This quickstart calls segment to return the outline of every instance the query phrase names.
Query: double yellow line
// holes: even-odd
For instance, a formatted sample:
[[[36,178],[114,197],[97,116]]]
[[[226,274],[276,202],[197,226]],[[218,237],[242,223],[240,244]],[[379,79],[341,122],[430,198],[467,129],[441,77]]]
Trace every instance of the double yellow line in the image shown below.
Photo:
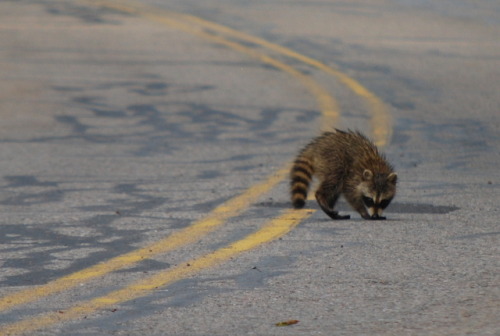
[[[389,142],[392,130],[390,115],[381,101],[373,94],[356,81],[343,73],[318,61],[267,41],[197,17],[155,9],[122,1],[100,0],[83,0],[83,2],[133,14],[190,33],[248,55],[285,72],[297,79],[315,96],[323,116],[323,125],[336,125],[340,115],[337,104],[327,91],[311,77],[255,48],[246,47],[240,42],[249,42],[267,51],[299,61],[335,77],[365,101],[372,116],[371,121],[374,140],[378,145],[383,146]],[[0,335],[10,335],[24,333],[94,312],[99,309],[145,295],[157,287],[164,286],[222,262],[237,254],[247,251],[287,233],[297,224],[312,214],[313,210],[286,210],[279,216],[270,221],[257,231],[241,240],[199,258],[187,262],[190,266],[177,266],[136,282],[128,286],[98,298],[79,303],[68,309],[62,314],[56,312],[43,314],[0,327]],[[44,285],[17,292],[0,298],[0,312],[47,296],[67,290],[88,281],[152,257],[195,242],[227,221],[243,212],[262,195],[270,190],[287,176],[288,165],[262,182],[252,186],[240,195],[215,208],[207,217],[195,222],[190,226],[152,244],[50,282]]]

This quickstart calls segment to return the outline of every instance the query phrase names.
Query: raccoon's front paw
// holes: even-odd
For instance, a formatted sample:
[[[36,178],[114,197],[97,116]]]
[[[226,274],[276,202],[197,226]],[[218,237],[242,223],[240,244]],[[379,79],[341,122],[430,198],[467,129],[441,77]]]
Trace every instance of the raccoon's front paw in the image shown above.
[[[371,217],[372,220],[386,220],[386,217],[378,215],[379,214],[373,214]]]
[[[338,220],[346,220],[350,219],[350,215],[341,215],[337,214],[334,218],[333,216],[333,219]]]
[[[336,211],[332,211],[328,213],[327,213],[332,219],[337,220],[345,220],[350,219],[350,215],[341,215]]]

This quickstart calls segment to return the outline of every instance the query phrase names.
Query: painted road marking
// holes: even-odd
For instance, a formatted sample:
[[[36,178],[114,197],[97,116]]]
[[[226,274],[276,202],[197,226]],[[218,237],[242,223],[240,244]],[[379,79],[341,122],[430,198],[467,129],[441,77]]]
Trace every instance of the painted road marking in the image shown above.
[[[252,187],[242,194],[216,208],[208,217],[196,222],[191,226],[158,242],[115,258],[105,262],[56,280],[46,285],[12,294],[0,300],[0,310],[5,310],[13,306],[29,302],[54,293],[69,289],[80,283],[130,265],[146,258],[169,251],[183,245],[193,242],[222,224],[228,219],[237,215],[242,212],[261,195],[268,191],[284,178],[288,171],[288,167],[279,171],[265,182]],[[96,5],[105,6],[126,12],[133,13],[157,22],[169,25],[181,30],[191,33],[249,55],[286,72],[298,79],[315,95],[325,120],[338,121],[339,113],[336,103],[326,90],[311,78],[292,67],[256,50],[189,25],[169,17],[172,13],[155,9],[139,10],[135,7],[124,6],[112,1],[90,1]],[[392,127],[389,113],[380,99],[373,94],[352,78],[322,63],[283,47],[205,20],[184,14],[174,14],[179,18],[193,22],[197,21],[219,32],[227,31],[235,38],[237,34],[241,40],[251,42],[289,57],[294,58],[332,75],[366,101],[372,113],[372,127],[376,143],[380,146],[386,145],[390,140]],[[55,323],[62,320],[59,314],[57,319],[51,320],[48,313],[39,317],[26,320],[11,325],[9,327],[33,324],[35,320],[44,325]],[[89,301],[85,304],[113,304],[117,298],[108,296]],[[206,262],[200,270],[217,264],[203,257]],[[255,238],[253,243],[245,243],[253,248],[259,245],[259,238]],[[297,223],[313,213],[313,209],[308,211]],[[72,308],[74,313],[81,312],[80,305]],[[66,314],[64,319],[71,319],[70,314]],[[302,211],[290,210],[290,213],[298,213]],[[193,273],[178,272],[186,276]],[[23,333],[29,329],[16,329]],[[221,254],[218,249],[214,254]],[[122,290],[111,293],[119,294]],[[221,258],[218,263],[226,259]],[[250,236],[258,234],[261,230]],[[279,220],[282,216],[272,221]],[[248,249],[242,249],[240,253]],[[193,271],[194,267],[188,270]]]
[[[148,295],[158,288],[166,286],[208,268],[213,267],[233,257],[276,239],[286,234],[315,211],[309,209],[297,210],[287,209],[281,215],[266,223],[262,228],[240,240],[232,243],[225,247],[192,260],[175,267],[158,273],[154,275],[137,281],[127,286],[103,296],[79,303],[65,310],[47,313],[0,327],[0,335],[11,335],[31,332],[53,324],[78,318],[95,312],[101,309]]]

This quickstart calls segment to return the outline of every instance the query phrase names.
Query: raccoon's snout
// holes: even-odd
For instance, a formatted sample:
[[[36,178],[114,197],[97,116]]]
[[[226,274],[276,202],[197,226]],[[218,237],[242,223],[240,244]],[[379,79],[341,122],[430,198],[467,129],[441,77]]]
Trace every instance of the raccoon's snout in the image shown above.
[[[378,207],[375,206],[367,208],[369,214],[371,219],[384,219],[386,218],[382,216],[383,209],[382,209]]]
[[[386,218],[382,216],[383,210],[379,205],[375,204],[374,203],[373,201],[369,202],[364,201],[366,207],[367,205],[367,208],[370,218],[376,220],[381,220]]]

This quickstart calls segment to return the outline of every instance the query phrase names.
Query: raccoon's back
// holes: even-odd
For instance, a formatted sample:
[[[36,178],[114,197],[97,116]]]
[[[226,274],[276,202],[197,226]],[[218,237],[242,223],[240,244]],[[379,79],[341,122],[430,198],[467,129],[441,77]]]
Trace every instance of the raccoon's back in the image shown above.
[[[349,130],[347,131],[336,130],[336,132],[326,132],[316,139],[309,145],[313,148],[316,147],[316,151],[323,156],[327,156],[331,153],[341,154],[347,156],[358,156],[363,153],[366,155],[378,155],[378,151],[375,145],[366,137],[361,133],[357,131],[353,131]]]
[[[359,132],[351,131],[346,131],[336,130],[336,132],[326,132],[312,141],[311,143],[304,148],[300,155],[311,159],[314,163],[315,172],[319,175],[327,175],[333,171],[339,175],[346,171],[352,170],[353,166],[359,164],[363,161],[370,161],[377,160],[380,156],[376,147],[372,142]]]

